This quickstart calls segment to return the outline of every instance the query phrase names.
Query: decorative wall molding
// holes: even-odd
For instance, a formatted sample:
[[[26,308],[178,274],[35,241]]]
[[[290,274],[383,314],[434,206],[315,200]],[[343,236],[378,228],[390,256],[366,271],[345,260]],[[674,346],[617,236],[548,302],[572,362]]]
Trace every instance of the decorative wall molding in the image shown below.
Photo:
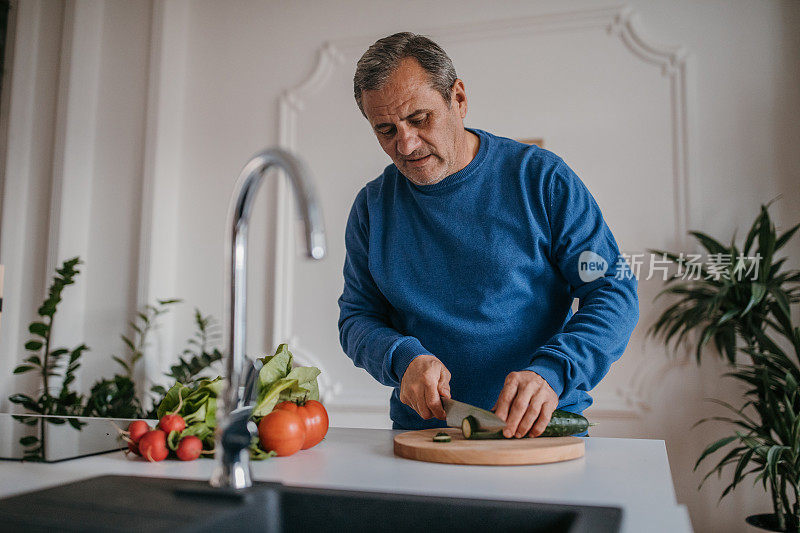
[[[150,31],[150,48],[144,142],[141,213],[140,218],[137,308],[173,293],[178,273],[178,258],[175,252],[178,243],[179,213],[175,208],[180,202],[180,191],[183,100],[185,88],[189,5],[185,2],[153,2]],[[157,342],[146,346],[142,373],[148,383],[157,383],[162,379],[168,351],[163,347],[174,346],[175,320],[173,312],[161,319],[164,326],[155,333]]]
[[[286,339],[293,337],[291,321],[292,311],[293,264],[296,259],[293,249],[295,233],[292,229],[294,203],[289,193],[285,179],[278,179],[276,188],[276,201],[274,205],[274,232],[275,251],[273,255],[273,301],[271,330],[272,334],[272,346],[277,346]],[[344,61],[344,56],[333,43],[326,43],[319,51],[315,69],[307,79],[294,88],[284,91],[279,100],[279,145],[291,151],[296,151],[297,143],[297,117],[304,109],[304,102],[317,94],[324,86],[336,67]]]
[[[3,110],[7,139],[2,159],[2,188],[0,196],[0,260],[5,266],[5,295],[2,329],[0,333],[0,367],[11,370],[22,356],[21,348],[28,336],[27,319],[35,314],[46,286],[41,258],[47,255],[47,216],[50,200],[44,192],[49,190],[52,177],[51,163],[55,124],[53,109],[41,103],[41,95],[46,94],[52,98],[58,87],[56,68],[44,68],[43,65],[59,65],[64,20],[63,11],[47,10],[42,2],[31,1],[15,4],[9,12],[11,17],[7,39],[8,52],[3,91]],[[12,384],[28,378],[5,372],[0,377],[0,390],[7,391]],[[4,394],[0,399],[0,410],[9,411],[11,405]],[[36,387],[32,378],[27,385]]]
[[[673,160],[674,214],[676,222],[675,233],[675,243],[684,243],[689,222],[689,164],[688,159],[689,127],[687,103],[688,95],[687,78],[687,61],[688,53],[684,46],[653,45],[643,35],[641,18],[631,7],[624,7],[614,18],[613,22],[606,27],[609,34],[618,36],[627,47],[638,57],[647,62],[660,67],[663,75],[669,78],[670,83],[672,134],[673,145],[672,156]]]
[[[653,44],[644,34],[640,16],[628,5],[590,9],[436,28],[421,32],[440,42],[447,43],[470,42],[521,35],[603,29],[610,36],[619,38],[625,47],[638,58],[659,68],[670,83],[670,109],[672,132],[673,211],[675,218],[675,243],[684,243],[689,221],[688,188],[690,173],[687,157],[689,140],[687,64],[688,53],[684,47]],[[279,101],[279,139],[282,147],[292,150],[297,148],[298,116],[305,110],[305,103],[321,91],[333,73],[347,58],[364,50],[382,35],[374,35],[327,42],[320,48],[315,68],[307,79],[282,94]],[[293,207],[284,180],[279,180],[275,213],[274,296],[272,332],[273,345],[289,338],[302,343],[293,332],[291,291],[293,286],[292,269],[296,257],[292,250],[294,232],[290,231]],[[620,418],[638,417],[650,410],[649,403],[656,377],[681,363],[673,359],[657,365],[641,360],[629,387],[614,390],[614,397],[602,400],[609,408],[592,410],[596,415]],[[329,401],[335,402],[343,386],[334,376],[326,393]],[[297,359],[304,362],[321,361],[306,351]],[[355,399],[357,405],[367,405]]]
[[[65,7],[54,138],[49,236],[46,266],[46,279],[60,265],[62,260],[77,256],[86,262],[90,243],[92,193],[92,184],[95,177],[95,154],[101,59],[104,3],[67,2]],[[69,298],[59,305],[59,321],[54,327],[53,335],[55,344],[76,345],[84,340],[86,315],[87,283],[75,286]]]

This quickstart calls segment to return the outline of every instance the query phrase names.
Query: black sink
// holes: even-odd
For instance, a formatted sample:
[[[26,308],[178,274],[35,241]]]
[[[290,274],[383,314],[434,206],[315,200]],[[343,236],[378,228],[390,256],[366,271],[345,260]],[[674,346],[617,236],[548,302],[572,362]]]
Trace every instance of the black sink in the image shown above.
[[[339,531],[358,532],[405,532],[426,530],[440,532],[486,531],[497,532],[615,532],[619,530],[622,512],[619,508],[408,495],[367,492],[291,487],[276,483],[260,483],[243,491],[210,488],[206,482],[130,476],[101,476],[0,500],[0,525],[7,531],[134,531],[161,532],[262,531],[271,533]]]

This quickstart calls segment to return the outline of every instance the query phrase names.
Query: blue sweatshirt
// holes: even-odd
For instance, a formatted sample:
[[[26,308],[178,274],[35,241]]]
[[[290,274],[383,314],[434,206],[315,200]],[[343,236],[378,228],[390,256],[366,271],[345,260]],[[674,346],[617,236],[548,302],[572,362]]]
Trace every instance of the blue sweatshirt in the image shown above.
[[[394,428],[417,429],[445,426],[444,420],[423,420],[412,408],[399,401],[399,385],[406,368],[417,355],[433,354],[451,371],[451,397],[487,409],[492,408],[510,371],[532,370],[545,379],[559,397],[559,408],[580,414],[593,403],[589,393],[607,373],[612,363],[620,357],[638,320],[637,281],[620,257],[618,246],[593,197],[575,173],[553,152],[470,128],[480,139],[478,154],[466,167],[435,184],[420,186],[405,178],[393,163],[358,192],[346,226],[343,294],[338,300],[340,341],[347,356],[381,383],[394,388],[389,405]],[[570,305],[577,297],[580,309],[573,315]]]

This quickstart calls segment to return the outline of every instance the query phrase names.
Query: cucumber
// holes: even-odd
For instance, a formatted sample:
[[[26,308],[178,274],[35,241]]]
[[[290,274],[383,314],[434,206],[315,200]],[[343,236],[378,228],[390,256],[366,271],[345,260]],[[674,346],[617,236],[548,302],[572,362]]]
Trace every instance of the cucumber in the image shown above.
[[[479,440],[498,439],[503,438],[502,431],[481,431],[478,422],[473,416],[466,416],[462,422],[462,433],[465,439],[472,440]]]
[[[438,432],[433,438],[433,442],[451,442],[451,438],[447,433],[443,432]]]
[[[565,411],[556,409],[551,415],[551,419],[546,429],[540,436],[543,437],[551,437],[568,436],[587,431],[590,424],[586,418],[580,415]],[[462,422],[462,431],[464,438],[469,440],[490,439],[499,439],[504,438],[502,430],[496,431],[487,431],[481,430],[478,421],[472,416],[466,416]]]
[[[590,425],[587,419],[581,415],[557,409],[551,414],[551,419],[545,430],[540,436],[547,437],[568,436],[587,431]]]

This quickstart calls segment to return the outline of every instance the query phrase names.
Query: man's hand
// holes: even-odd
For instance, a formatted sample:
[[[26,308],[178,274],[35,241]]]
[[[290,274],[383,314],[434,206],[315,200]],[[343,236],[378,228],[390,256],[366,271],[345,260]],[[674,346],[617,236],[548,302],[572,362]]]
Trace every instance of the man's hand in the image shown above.
[[[498,416],[506,422],[503,433],[506,438],[515,437],[520,438],[528,434],[533,438],[543,433],[550,421],[553,412],[557,407],[559,398],[547,382],[538,374],[532,371],[519,371],[508,374],[503,388],[493,409]]]
[[[449,383],[451,374],[439,359],[432,355],[419,355],[413,359],[402,377],[399,398],[405,404],[411,407],[425,420],[435,417],[439,419],[445,419],[446,415],[439,396],[450,398],[450,392]]]

